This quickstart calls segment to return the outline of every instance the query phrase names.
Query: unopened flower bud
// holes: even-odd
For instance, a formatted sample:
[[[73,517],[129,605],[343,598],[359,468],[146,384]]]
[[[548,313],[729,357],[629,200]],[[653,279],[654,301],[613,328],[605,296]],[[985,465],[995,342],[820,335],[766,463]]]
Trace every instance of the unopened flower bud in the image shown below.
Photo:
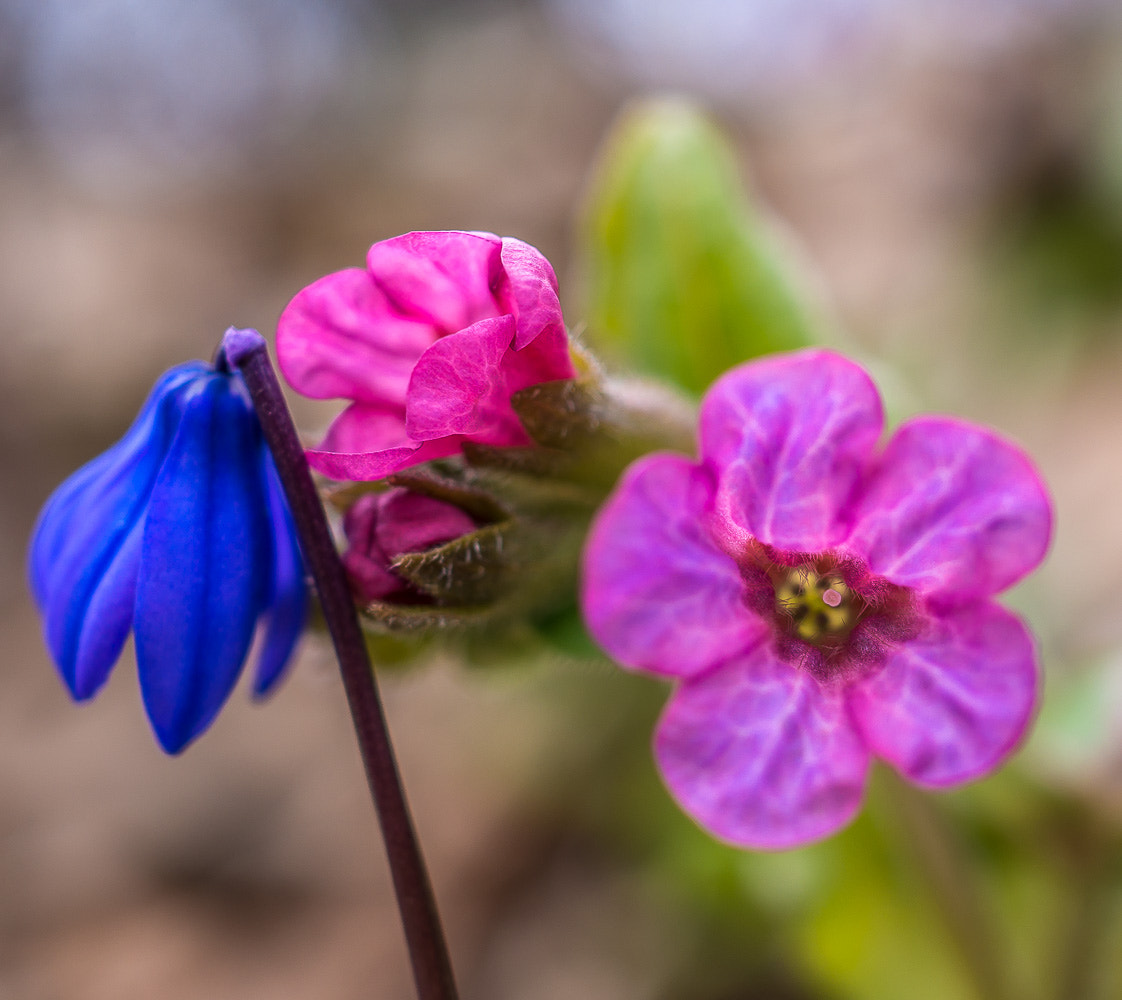
[[[438,499],[398,487],[382,493],[363,495],[348,511],[344,520],[344,529],[349,543],[344,562],[357,598],[363,602],[381,601],[415,604],[426,600],[425,595],[392,568],[394,560],[403,555],[423,552],[475,531],[477,526],[473,519],[461,509]]]

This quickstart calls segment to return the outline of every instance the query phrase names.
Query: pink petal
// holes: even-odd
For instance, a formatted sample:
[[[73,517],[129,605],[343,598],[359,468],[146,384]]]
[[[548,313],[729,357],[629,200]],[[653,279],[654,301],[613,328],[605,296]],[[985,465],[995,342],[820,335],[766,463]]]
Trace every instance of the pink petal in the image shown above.
[[[851,687],[848,698],[855,723],[871,751],[886,760],[914,782],[933,787],[954,785],[989,773],[1013,751],[1025,733],[1036,703],[1039,679],[1033,640],[1018,618],[993,603],[983,602],[935,616],[929,632],[893,653],[881,671]]]
[[[425,352],[415,366],[408,390],[406,413],[406,425],[409,436],[416,440],[431,440],[453,434],[468,435],[484,443],[501,446],[528,444],[529,440],[512,409],[503,363],[514,335],[514,317],[503,316],[478,322],[468,328],[440,339]]]
[[[343,562],[355,594],[364,601],[378,600],[402,588],[402,580],[388,570],[389,558],[377,543],[376,533],[379,497],[372,495],[362,496],[348,511],[344,519],[344,529],[349,545],[343,556]]]
[[[595,640],[625,666],[682,678],[715,666],[760,641],[767,627],[743,605],[741,580],[736,564],[705,535],[703,517],[713,492],[708,471],[677,455],[656,454],[634,462],[594,521],[583,557],[582,609],[588,626]]]
[[[400,313],[433,325],[438,335],[453,333],[482,319],[496,316],[500,312],[493,290],[502,280],[501,241],[490,233],[445,232],[414,232],[374,244],[367,254],[367,268],[377,285]]]
[[[367,603],[380,600],[403,589],[403,581],[379,561],[368,553],[356,548],[350,548],[343,554],[342,559],[350,584],[353,596],[362,602]]]
[[[462,438],[445,438],[437,441],[418,443],[411,446],[370,453],[340,453],[310,450],[305,453],[312,468],[327,477],[342,481],[376,481],[408,467],[458,454]]]
[[[389,569],[393,559],[404,553],[423,551],[475,530],[476,524],[465,512],[449,504],[399,487],[379,494],[361,496],[348,511],[344,519],[344,529],[349,544],[343,560],[355,592],[364,601],[377,600],[408,589],[408,583]]]
[[[360,401],[403,404],[413,365],[437,335],[431,325],[402,317],[392,308],[366,271],[350,269],[327,275],[298,293],[282,313],[277,328],[277,357],[284,376],[297,391],[313,398],[347,398]]]
[[[375,536],[379,547],[392,558],[404,553],[423,551],[477,530],[475,522],[461,509],[436,499],[402,489],[392,489],[378,497],[378,514]]]
[[[828,836],[847,823],[861,806],[869,756],[849,721],[842,690],[822,686],[810,675],[779,660],[771,643],[763,643],[747,655],[681,684],[670,700],[656,732],[655,753],[666,784],[687,813],[718,838],[736,845],[758,849],[786,849]]]
[[[577,375],[571,357],[568,335],[563,327],[550,327],[520,350],[508,351],[502,362],[508,396],[521,389],[544,382],[573,378]]]
[[[702,458],[718,475],[717,510],[733,535],[748,535],[779,548],[810,551],[831,547],[846,537],[845,507],[881,433],[884,413],[874,384],[861,368],[831,351],[806,350],[746,364],[727,373],[712,386],[702,402],[700,432]]]
[[[857,503],[854,531],[848,545],[867,559],[872,570],[894,582],[926,592],[968,599],[991,595],[1005,589],[1036,566],[1043,557],[1051,537],[1052,507],[1040,478],[1029,459],[1018,448],[983,428],[947,418],[917,418],[901,426],[889,443]]]
[[[407,436],[403,414],[364,404],[354,404],[343,411],[331,426],[319,449],[309,449],[306,453],[310,465],[320,473],[333,479],[354,481],[377,480],[409,466],[456,454],[463,438],[457,436],[426,442],[417,441]]]
[[[416,444],[406,433],[404,416],[400,409],[392,409],[357,402],[346,408],[333,422],[320,445],[321,450],[332,452],[347,452],[352,453],[380,451],[398,447],[408,447]]]
[[[557,292],[557,280],[552,267],[544,256],[535,248],[519,240],[507,237],[502,239],[501,260],[509,282],[504,295],[508,309],[516,317],[517,329],[514,344],[515,350],[520,350],[548,329],[564,335],[564,324]],[[571,377],[557,374],[556,378]]]

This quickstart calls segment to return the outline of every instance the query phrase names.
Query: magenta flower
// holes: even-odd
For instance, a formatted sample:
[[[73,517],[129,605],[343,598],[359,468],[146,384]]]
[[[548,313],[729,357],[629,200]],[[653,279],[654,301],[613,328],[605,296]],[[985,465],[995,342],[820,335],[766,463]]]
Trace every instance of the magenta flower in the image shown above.
[[[511,394],[531,385],[575,376],[551,265],[536,249],[520,241],[483,233],[418,231],[378,243],[369,250],[366,270],[353,268],[328,275],[299,292],[278,320],[277,359],[286,378],[299,393],[315,398],[346,398],[353,403],[336,419],[319,448],[308,453],[310,464],[326,476],[348,480],[374,480],[414,464],[456,454],[465,440],[500,447],[532,444],[511,406]]]
[[[985,429],[945,417],[910,419],[877,451],[884,418],[876,388],[862,368],[829,351],[809,350],[749,363],[722,376],[702,401],[699,463],[674,454],[650,455],[631,466],[593,525],[584,558],[583,610],[594,638],[625,666],[679,680],[655,733],[655,754],[665,782],[686,811],[717,837],[737,845],[767,849],[789,848],[826,836],[850,821],[860,805],[871,756],[878,756],[920,785],[939,789],[977,778],[999,765],[1021,741],[1033,713],[1039,684],[1035,646],[1022,621],[990,600],[1040,563],[1049,542],[1052,514],[1044,486],[1024,453]]]
[[[362,497],[349,509],[344,519],[344,529],[349,544],[343,560],[355,594],[362,601],[388,600],[412,603],[427,600],[422,593],[391,569],[393,560],[404,554],[424,551],[476,530],[477,526],[468,514],[451,504],[398,487],[379,494],[369,494]]]

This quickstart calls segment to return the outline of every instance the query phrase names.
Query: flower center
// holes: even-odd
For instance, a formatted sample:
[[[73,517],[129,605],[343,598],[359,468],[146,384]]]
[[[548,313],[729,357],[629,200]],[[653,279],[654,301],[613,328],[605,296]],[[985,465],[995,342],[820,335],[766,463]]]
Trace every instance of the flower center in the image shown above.
[[[894,645],[915,637],[924,626],[925,614],[914,592],[872,574],[862,560],[846,552],[793,552],[780,550],[750,540],[738,561],[744,586],[743,599],[748,609],[772,625],[778,655],[782,660],[807,671],[823,682],[843,681],[879,668]]]
[[[837,573],[820,573],[811,567],[803,565],[788,570],[775,584],[775,607],[788,630],[806,642],[821,646],[836,646],[849,635],[859,615],[856,596]]]

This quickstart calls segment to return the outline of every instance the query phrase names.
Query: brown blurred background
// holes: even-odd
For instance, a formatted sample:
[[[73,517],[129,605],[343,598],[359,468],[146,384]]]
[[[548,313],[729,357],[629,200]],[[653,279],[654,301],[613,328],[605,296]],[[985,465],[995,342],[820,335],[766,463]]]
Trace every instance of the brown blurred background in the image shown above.
[[[24,582],[25,543],[39,505],[65,476],[121,435],[157,373],[189,357],[208,357],[228,324],[271,329],[289,297],[323,272],[360,263],[369,243],[412,229],[480,228],[529,240],[556,264],[569,324],[582,323],[580,291],[571,281],[576,213],[598,145],[627,101],[672,87],[708,104],[736,147],[757,194],[793,232],[838,317],[838,342],[874,365],[897,412],[934,408],[994,424],[1036,454],[1059,504],[1058,533],[1049,566],[1013,599],[1034,618],[1058,690],[1070,676],[1112,676],[1099,731],[1078,740],[1048,726],[1025,754],[1052,780],[1117,806],[1122,719],[1122,518],[1122,392],[1122,40],[1111,4],[1033,0],[813,3],[382,0],[0,0],[0,1000],[407,998],[412,990],[385,865],[334,665],[322,643],[309,638],[290,680],[266,708],[237,692],[215,726],[180,759],[165,759],[147,731],[129,652],[96,702],[76,709],[52,671]],[[559,667],[473,674],[445,661],[384,681],[388,711],[466,998],[537,1000],[687,997],[681,911],[635,866],[565,826],[566,810],[595,790],[597,744],[551,696]],[[768,981],[693,995],[691,1000],[838,995],[779,953]],[[298,409],[311,432],[330,409]]]

